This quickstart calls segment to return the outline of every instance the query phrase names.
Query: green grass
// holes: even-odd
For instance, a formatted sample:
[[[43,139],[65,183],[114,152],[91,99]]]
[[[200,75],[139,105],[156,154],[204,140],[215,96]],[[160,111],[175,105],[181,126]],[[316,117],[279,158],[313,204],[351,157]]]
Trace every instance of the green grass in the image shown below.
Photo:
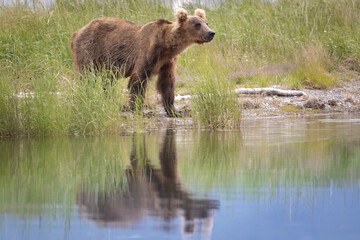
[[[223,77],[217,77],[215,73],[210,69],[206,69],[201,78],[195,79],[191,88],[191,92],[193,96],[191,100],[193,113],[193,117],[199,121],[201,125],[203,125],[213,129],[222,128],[235,128],[240,125],[241,113],[241,109],[237,99],[236,95],[233,91],[233,85]]]
[[[79,134],[96,134],[127,129],[143,128],[151,121],[138,114],[136,120],[125,118],[118,114],[119,104],[126,104],[127,95],[120,89],[126,85],[126,80],[120,79],[114,88],[117,94],[102,95],[101,85],[93,86],[78,82],[74,69],[70,46],[72,33],[93,19],[106,16],[116,17],[143,24],[158,18],[174,20],[173,11],[165,2],[153,0],[142,1],[138,0],[124,1],[106,0],[102,1],[88,0],[80,1],[66,0],[56,1],[49,9],[39,6],[34,8],[16,2],[12,8],[0,2],[0,136],[21,135]],[[185,7],[191,15],[196,7],[201,7],[206,10],[209,26],[217,33],[213,42],[199,46],[193,46],[179,57],[178,75],[180,80],[181,92],[190,92],[195,79],[201,79],[205,85],[213,85],[214,79],[222,79],[220,83],[226,83],[225,78],[236,83],[228,76],[245,66],[258,67],[284,63],[291,63],[296,70],[290,73],[273,76],[254,76],[241,79],[241,85],[266,86],[273,84],[281,84],[296,88],[308,87],[319,88],[330,88],[338,83],[337,70],[341,61],[351,59],[351,69],[359,69],[360,49],[360,2],[348,0],[327,0],[322,1],[300,0],[280,0],[272,4],[265,1],[253,0],[235,1],[231,0],[210,4],[205,1],[202,6],[196,3]],[[18,99],[13,96],[21,92],[35,93],[33,97]],[[200,121],[207,126],[222,127],[229,124],[219,124],[211,121]],[[205,116],[208,112],[201,112],[203,108],[196,108],[193,115]],[[228,121],[234,121],[237,114],[228,114]],[[233,88],[225,84],[221,89]],[[230,103],[226,111],[233,111]],[[202,94],[202,88],[194,91]],[[213,109],[221,107],[215,103]],[[200,88],[202,84],[194,84]],[[62,93],[59,97],[56,92]]]

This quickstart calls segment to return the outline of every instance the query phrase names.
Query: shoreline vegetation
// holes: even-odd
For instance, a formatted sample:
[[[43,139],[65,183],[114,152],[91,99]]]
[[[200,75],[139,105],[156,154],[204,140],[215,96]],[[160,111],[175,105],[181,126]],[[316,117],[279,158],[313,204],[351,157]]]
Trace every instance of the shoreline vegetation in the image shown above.
[[[331,105],[331,96],[340,90],[344,107],[348,102],[352,107],[341,109],[359,112],[360,40],[360,2],[351,0],[279,0],[275,2],[256,0],[205,2],[182,5],[190,12],[199,7],[206,10],[209,25],[216,33],[215,39],[208,45],[194,45],[179,57],[176,95],[192,95],[191,100],[184,103],[175,102],[175,107],[180,107],[186,118],[181,119],[167,119],[161,113],[153,79],[146,95],[146,104],[133,113],[120,110],[128,104],[127,79],[119,79],[104,92],[103,87],[110,79],[107,73],[96,75],[89,73],[82,77],[87,81],[80,81],[75,70],[70,48],[72,33],[93,19],[101,17],[115,17],[142,24],[161,18],[174,21],[173,9],[169,2],[152,0],[141,1],[137,0],[58,0],[45,8],[38,3],[26,4],[15,1],[11,6],[0,0],[0,137],[51,135],[86,135],[118,133],[125,131],[141,131],[162,126],[168,121],[180,121],[185,125],[198,125],[208,128],[238,128],[244,116],[253,116],[246,111],[267,102],[288,101],[284,100],[257,97],[249,101],[247,97],[234,95],[234,90],[241,87],[267,87],[278,86],[283,89],[304,90],[314,95],[327,93],[323,108],[312,107],[318,111],[333,112],[326,107]],[[301,109],[288,104],[279,104],[282,111],[297,114]],[[338,103],[338,110],[343,105]]]

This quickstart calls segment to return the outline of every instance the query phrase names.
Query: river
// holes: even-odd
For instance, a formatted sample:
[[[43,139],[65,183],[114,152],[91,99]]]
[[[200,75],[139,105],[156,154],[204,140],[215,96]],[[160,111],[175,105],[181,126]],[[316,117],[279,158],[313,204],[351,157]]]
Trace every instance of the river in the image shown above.
[[[301,118],[274,118],[254,120],[244,120],[241,131],[215,131],[175,128],[170,125],[162,130],[143,133],[125,133],[119,136],[83,137],[54,137],[2,139],[0,145],[0,239],[247,239],[360,239],[360,115],[347,116],[339,115]]]

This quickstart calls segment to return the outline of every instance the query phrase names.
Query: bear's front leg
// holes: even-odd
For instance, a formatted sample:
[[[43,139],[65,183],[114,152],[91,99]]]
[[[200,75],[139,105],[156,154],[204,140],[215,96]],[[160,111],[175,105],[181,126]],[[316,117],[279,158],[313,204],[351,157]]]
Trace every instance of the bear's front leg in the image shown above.
[[[181,113],[180,113],[176,111],[174,106],[175,90],[175,75],[176,63],[176,59],[172,59],[172,60],[164,64],[160,69],[158,76],[157,85],[157,89],[160,93],[162,97],[162,101],[164,108],[166,112],[169,117],[182,117]]]
[[[132,74],[130,77],[128,87],[130,94],[129,106],[132,111],[136,110],[137,104],[143,104],[145,97],[146,88],[147,84],[147,78],[146,74],[143,74],[143,76],[139,76],[138,74]]]

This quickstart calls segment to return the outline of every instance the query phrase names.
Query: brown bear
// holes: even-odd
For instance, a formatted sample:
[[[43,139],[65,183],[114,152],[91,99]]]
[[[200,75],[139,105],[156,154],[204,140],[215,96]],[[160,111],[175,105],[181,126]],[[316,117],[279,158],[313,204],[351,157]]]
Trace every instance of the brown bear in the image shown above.
[[[196,43],[200,44],[211,41],[215,37],[215,32],[208,27],[204,10],[200,9],[195,10],[194,16],[188,16],[187,10],[179,9],[176,14],[176,22],[172,22],[164,19],[159,19],[144,25],[137,24],[123,20],[108,17],[96,19],[91,22],[73,34],[71,45],[73,56],[77,70],[81,72],[87,69],[96,69],[100,68],[119,72],[126,77],[130,77],[128,86],[130,93],[130,108],[134,109],[136,98],[144,99],[148,80],[153,76],[158,75],[157,82],[157,89],[160,93],[162,97],[162,102],[168,116],[178,116],[174,107],[175,74],[178,55],[188,48],[192,44]]]

